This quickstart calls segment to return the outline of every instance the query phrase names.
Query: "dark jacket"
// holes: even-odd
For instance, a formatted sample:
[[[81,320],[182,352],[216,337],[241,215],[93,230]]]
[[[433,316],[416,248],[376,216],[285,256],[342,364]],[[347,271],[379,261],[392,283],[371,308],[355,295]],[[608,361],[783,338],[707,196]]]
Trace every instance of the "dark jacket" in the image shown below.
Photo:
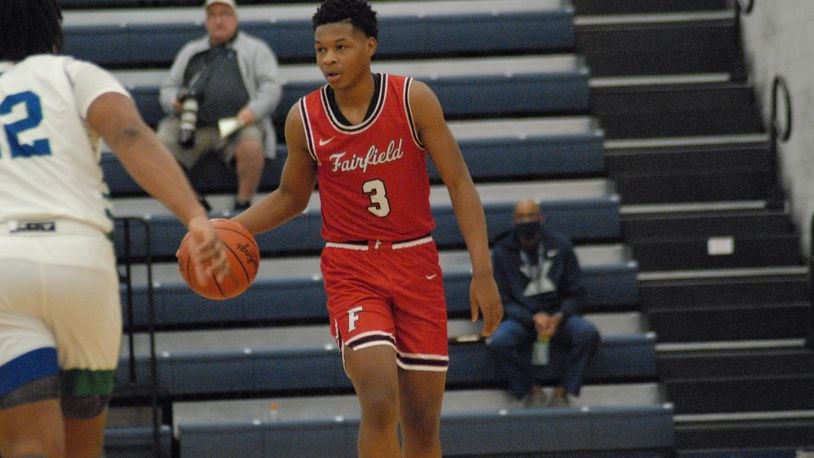
[[[571,243],[566,237],[547,229],[543,225],[542,232],[543,257],[552,262],[547,275],[555,287],[555,291],[526,297],[525,292],[530,280],[521,269],[524,263],[520,255],[521,248],[513,232],[501,239],[493,249],[492,256],[494,273],[504,307],[505,318],[514,320],[528,326],[533,326],[533,314],[543,311],[552,314],[561,312],[565,321],[571,314],[577,314],[585,299],[585,292],[581,280],[581,270]],[[533,253],[527,253],[529,260],[536,260],[539,252],[535,249]]]

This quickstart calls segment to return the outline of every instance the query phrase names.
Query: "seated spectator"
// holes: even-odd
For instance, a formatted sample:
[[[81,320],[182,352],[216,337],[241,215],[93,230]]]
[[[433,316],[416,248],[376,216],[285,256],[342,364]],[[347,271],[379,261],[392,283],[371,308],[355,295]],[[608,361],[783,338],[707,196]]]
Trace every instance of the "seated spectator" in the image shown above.
[[[274,158],[277,139],[269,117],[281,99],[282,88],[280,72],[275,55],[265,42],[238,29],[237,7],[234,0],[207,0],[205,4],[207,36],[189,42],[180,50],[160,91],[160,102],[168,115],[158,126],[158,136],[188,172],[203,157],[211,152],[217,153],[223,161],[235,167],[238,185],[234,207],[236,211],[247,209],[259,186],[266,157]],[[219,131],[219,121],[228,119],[237,130],[229,128]],[[208,206],[205,199],[200,197],[201,202]],[[230,129],[235,131],[225,135]]]
[[[504,306],[504,320],[488,341],[488,345],[496,359],[497,366],[508,383],[512,396],[528,405],[569,406],[570,396],[579,396],[583,383],[584,373],[599,344],[599,334],[595,326],[577,314],[584,300],[584,289],[581,283],[581,271],[571,243],[567,238],[546,227],[539,205],[531,200],[523,200],[517,204],[514,211],[512,233],[497,243],[492,253],[494,273]],[[551,348],[552,366],[558,368],[558,382],[547,401],[542,388],[535,379],[531,351],[538,340],[546,341]]]

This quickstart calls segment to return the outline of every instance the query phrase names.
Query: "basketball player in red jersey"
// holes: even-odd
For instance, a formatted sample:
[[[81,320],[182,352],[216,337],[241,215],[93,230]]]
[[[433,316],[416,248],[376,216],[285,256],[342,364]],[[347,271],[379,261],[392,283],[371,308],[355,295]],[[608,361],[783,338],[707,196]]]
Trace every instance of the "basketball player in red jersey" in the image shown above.
[[[321,264],[327,296],[331,331],[342,349],[345,370],[351,379],[362,409],[358,445],[359,457],[441,457],[440,416],[448,360],[446,307],[437,250],[429,232],[435,227],[431,214],[426,157],[430,156],[445,183],[470,255],[473,272],[470,294],[473,321],[483,314],[483,335],[490,335],[501,321],[503,310],[492,273],[483,208],[458,146],[446,124],[440,104],[427,85],[404,76],[371,73],[371,60],[377,49],[377,15],[364,0],[324,0],[313,17],[316,61],[328,84],[306,96],[291,108],[284,126],[288,153],[279,188],[234,219],[254,233],[270,230],[299,215],[305,208],[318,181],[325,244]],[[400,425],[402,440],[400,451],[397,429]]]

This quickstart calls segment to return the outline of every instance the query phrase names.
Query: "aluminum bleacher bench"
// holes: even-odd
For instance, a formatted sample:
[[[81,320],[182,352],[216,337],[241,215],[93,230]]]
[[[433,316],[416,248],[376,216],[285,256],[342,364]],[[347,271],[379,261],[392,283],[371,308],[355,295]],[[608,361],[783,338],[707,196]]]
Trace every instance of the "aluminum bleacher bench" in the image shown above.
[[[327,321],[326,300],[322,280],[319,276],[292,278],[264,278],[256,280],[250,289],[241,295],[225,302],[217,302],[202,297],[192,292],[186,284],[177,281],[155,284],[154,297],[156,326],[163,329],[175,329],[248,325],[264,323],[319,322]],[[588,297],[584,309],[592,311],[603,311],[630,308],[638,304],[637,275],[638,271],[635,261],[583,267],[583,278]],[[444,273],[444,282],[449,314],[452,318],[468,316],[469,310],[468,300],[471,275],[469,271],[458,270]],[[134,328],[143,329],[147,321],[146,286],[135,286],[134,291]]]
[[[575,45],[573,9],[559,1],[545,0],[493,0],[487,1],[395,2],[377,5],[380,26],[378,59],[387,59],[417,56],[423,57],[534,52],[558,52],[572,50]],[[176,10],[156,9],[105,11],[93,14],[82,12],[66,13],[64,24],[65,46],[64,53],[94,62],[108,68],[168,67],[179,50],[186,42],[204,35],[203,12],[200,7]],[[241,6],[241,29],[267,41],[282,63],[311,62],[313,58],[313,34],[310,19],[316,7],[291,5],[286,7],[274,6]]]
[[[549,220],[552,228],[569,236],[576,241],[605,241],[618,240],[621,236],[618,196],[611,194],[601,196],[545,201],[540,205]],[[307,211],[281,227],[256,236],[262,256],[314,253],[320,251],[324,244],[320,236],[321,218],[318,211]],[[173,259],[178,246],[186,231],[183,225],[174,218],[166,215],[149,217],[153,258],[158,261]],[[456,248],[464,245],[451,204],[439,204],[432,207],[433,216],[436,222],[436,228],[431,234],[440,248]],[[495,235],[508,231],[511,224],[514,202],[484,203],[489,234]],[[134,258],[145,255],[140,228],[133,228],[135,238],[130,248]],[[117,251],[121,253],[121,243],[116,239]]]
[[[583,61],[573,55],[560,55],[554,56],[532,55],[527,56],[475,57],[418,61],[374,62],[373,71],[408,75],[429,84],[438,97],[449,119],[493,116],[502,116],[538,114],[585,114],[590,108],[589,72]],[[156,126],[165,114],[159,103],[159,87],[167,71],[121,71],[113,73],[130,91],[142,116],[149,125]],[[301,97],[326,83],[314,64],[302,65],[289,65],[281,67],[281,75],[285,81],[281,100],[271,117],[278,129],[283,125],[289,109]]]
[[[468,411],[441,414],[441,440],[445,456],[673,456],[668,452],[674,446],[673,411],[671,404],[594,407],[579,409],[532,409]],[[350,458],[357,456],[356,441],[359,419],[338,417],[278,422],[244,421],[179,424],[180,454],[181,458],[197,458],[203,456],[254,456],[258,453],[277,458],[321,457]]]
[[[590,117],[502,119],[459,121],[451,121],[449,125],[459,144],[474,181],[479,182],[571,177],[586,177],[599,176],[604,172],[603,133]],[[236,180],[234,172],[216,157],[198,163],[189,175],[195,189],[204,194],[217,193],[232,193],[236,188]],[[127,173],[113,154],[105,153],[101,161],[105,178],[113,197],[144,196],[144,192]],[[276,159],[266,161],[260,188],[261,192],[270,192],[278,186],[280,173],[287,154],[286,145],[279,145]],[[432,161],[428,161],[430,178],[435,183],[440,183],[440,179]]]

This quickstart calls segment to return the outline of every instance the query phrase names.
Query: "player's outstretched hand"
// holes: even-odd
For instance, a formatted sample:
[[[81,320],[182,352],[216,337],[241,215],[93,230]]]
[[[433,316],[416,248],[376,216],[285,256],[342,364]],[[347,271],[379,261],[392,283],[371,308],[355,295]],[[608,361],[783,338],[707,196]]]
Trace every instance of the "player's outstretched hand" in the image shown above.
[[[470,295],[471,317],[472,322],[477,321],[480,313],[483,317],[484,323],[482,333],[483,337],[491,335],[501,322],[503,315],[503,307],[495,280],[491,274],[473,274],[472,280],[470,286]]]
[[[213,274],[219,282],[225,279],[230,269],[225,251],[215,229],[207,217],[203,216],[196,216],[190,220],[188,225],[190,256],[195,266],[195,270],[198,280],[202,284],[208,284]]]

